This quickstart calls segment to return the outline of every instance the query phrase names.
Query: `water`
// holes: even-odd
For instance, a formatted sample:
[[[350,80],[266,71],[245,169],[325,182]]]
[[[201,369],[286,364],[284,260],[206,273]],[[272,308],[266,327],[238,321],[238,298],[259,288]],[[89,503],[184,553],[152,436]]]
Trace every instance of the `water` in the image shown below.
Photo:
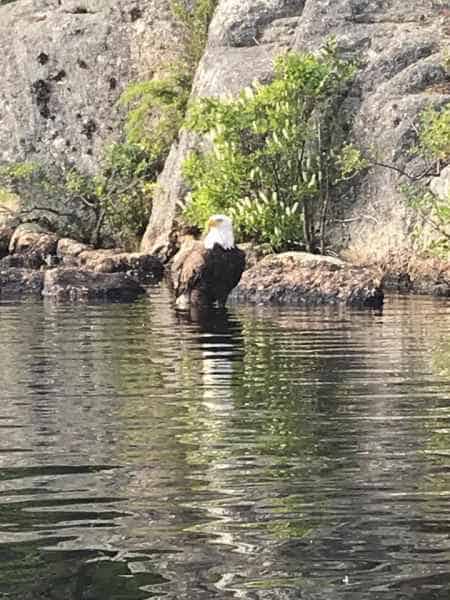
[[[148,598],[199,600],[217,599],[448,600],[450,590],[450,302],[424,298],[388,297],[383,314],[320,309],[263,309],[235,306],[225,314],[199,315],[192,321],[173,312],[166,289],[155,288],[150,298],[131,304],[76,306],[29,302],[0,304],[0,598],[11,600],[143,600]]]

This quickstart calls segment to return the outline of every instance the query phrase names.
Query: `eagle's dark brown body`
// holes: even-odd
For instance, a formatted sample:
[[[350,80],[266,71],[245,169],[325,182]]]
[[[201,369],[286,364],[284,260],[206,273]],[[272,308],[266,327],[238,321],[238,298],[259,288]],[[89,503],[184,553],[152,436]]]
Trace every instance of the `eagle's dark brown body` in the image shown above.
[[[216,243],[212,249],[206,249],[201,241],[190,241],[183,246],[175,257],[172,266],[172,279],[179,309],[191,305],[211,306],[216,303],[221,306],[225,305],[228,296],[232,289],[238,284],[245,267],[245,253],[236,247],[226,250]]]

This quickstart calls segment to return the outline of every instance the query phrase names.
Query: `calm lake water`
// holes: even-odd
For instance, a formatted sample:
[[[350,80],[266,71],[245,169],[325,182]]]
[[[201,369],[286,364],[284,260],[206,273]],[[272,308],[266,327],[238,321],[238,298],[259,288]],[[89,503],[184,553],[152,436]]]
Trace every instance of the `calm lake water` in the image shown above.
[[[448,599],[450,595],[450,301],[388,296],[383,314],[320,309],[263,309],[241,306],[191,319],[175,314],[166,289],[155,288],[150,298],[131,304],[76,306],[33,302],[0,304],[0,598],[11,600],[142,600],[149,598],[188,600],[235,599],[416,600]]]

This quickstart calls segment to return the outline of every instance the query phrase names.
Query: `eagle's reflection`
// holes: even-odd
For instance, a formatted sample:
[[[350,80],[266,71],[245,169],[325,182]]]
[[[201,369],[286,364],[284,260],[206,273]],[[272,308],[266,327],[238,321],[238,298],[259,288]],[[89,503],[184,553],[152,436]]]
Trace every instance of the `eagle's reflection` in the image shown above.
[[[233,378],[240,369],[243,355],[242,332],[242,325],[237,316],[224,308],[192,307],[190,311],[176,313],[180,323],[187,323],[192,327],[197,347],[201,353],[201,369],[202,397],[203,403],[216,411],[229,409],[233,394]]]

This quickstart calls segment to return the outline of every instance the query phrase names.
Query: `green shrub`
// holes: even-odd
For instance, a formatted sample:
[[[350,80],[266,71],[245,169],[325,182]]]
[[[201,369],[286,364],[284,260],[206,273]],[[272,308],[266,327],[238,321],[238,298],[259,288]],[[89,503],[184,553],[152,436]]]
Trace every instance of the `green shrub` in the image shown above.
[[[108,149],[103,168],[102,174],[96,178],[99,185],[98,192],[99,202],[104,212],[105,224],[105,230],[109,231],[116,243],[129,249],[133,249],[137,247],[148,223],[151,210],[151,202],[155,180],[161,168],[160,157],[154,156],[141,146],[134,144],[115,144]]]
[[[305,245],[311,251],[319,244],[323,251],[330,198],[334,187],[343,179],[352,175],[364,166],[359,151],[344,143],[335,111],[356,70],[355,65],[338,57],[335,44],[330,41],[319,55],[288,53],[276,59],[274,80],[268,85],[255,84],[232,100],[204,98],[196,102],[189,111],[187,127],[210,138],[212,150],[190,155],[184,164],[184,173],[192,189],[183,215],[192,223],[202,227],[208,215],[215,212],[226,212],[232,215],[240,237],[269,243],[275,249]]]
[[[56,166],[27,163],[20,163],[0,166],[0,188],[21,198],[18,220],[38,222],[61,235],[67,235],[96,246],[116,244],[132,249],[136,248],[149,220],[152,196],[157,178],[162,169],[171,145],[176,137],[184,118],[196,66],[203,52],[207,37],[208,28],[217,0],[199,0],[193,3],[183,0],[171,0],[172,13],[178,22],[181,38],[181,49],[175,62],[166,68],[167,75],[163,78],[129,84],[118,102],[127,109],[124,143],[117,143],[106,149],[102,164],[95,176],[86,175],[69,165]]]
[[[450,104],[448,104],[440,110],[431,107],[424,111],[421,116],[420,149],[424,155],[433,160],[449,161],[450,157]]]
[[[95,223],[99,210],[94,183],[90,177],[84,177],[69,167],[59,166],[46,166],[36,163],[18,163],[0,166],[0,187],[8,192],[16,195],[20,200],[20,207],[16,218],[22,221],[37,222],[50,229],[58,232],[62,235],[74,237],[83,241],[90,241],[90,235],[95,227]]]
[[[419,140],[414,152],[426,160],[427,167],[423,174],[417,177],[402,172],[408,179],[408,183],[401,186],[409,205],[421,218],[415,229],[414,236],[417,248],[422,252],[430,252],[436,255],[447,258],[450,251],[450,192],[445,198],[433,192],[429,185],[429,175],[438,175],[442,167],[450,162],[450,102],[439,109],[431,106],[422,112],[420,119]]]
[[[126,127],[127,142],[142,145],[155,157],[159,157],[163,162],[173,141],[178,133],[184,118],[196,68],[206,45],[209,24],[218,0],[198,0],[193,3],[189,0],[171,0],[170,4],[173,16],[178,24],[180,33],[180,50],[174,62],[165,66],[167,76],[147,81],[133,82],[126,89],[118,102],[128,109]]]
[[[150,215],[152,187],[158,168],[143,148],[129,144],[115,144],[108,149],[101,169],[96,176],[84,175],[72,167],[48,166],[32,163],[21,163],[0,167],[0,187],[20,197],[19,219],[23,221],[35,221],[63,236],[73,237],[96,246],[116,244],[131,250],[136,248],[140,237],[144,231]]]
[[[184,71],[173,68],[165,78],[133,83],[128,86],[120,98],[120,104],[128,109],[125,130],[128,143],[141,145],[150,155],[162,165],[172,143],[176,136],[183,121],[190,92],[191,79]]]

